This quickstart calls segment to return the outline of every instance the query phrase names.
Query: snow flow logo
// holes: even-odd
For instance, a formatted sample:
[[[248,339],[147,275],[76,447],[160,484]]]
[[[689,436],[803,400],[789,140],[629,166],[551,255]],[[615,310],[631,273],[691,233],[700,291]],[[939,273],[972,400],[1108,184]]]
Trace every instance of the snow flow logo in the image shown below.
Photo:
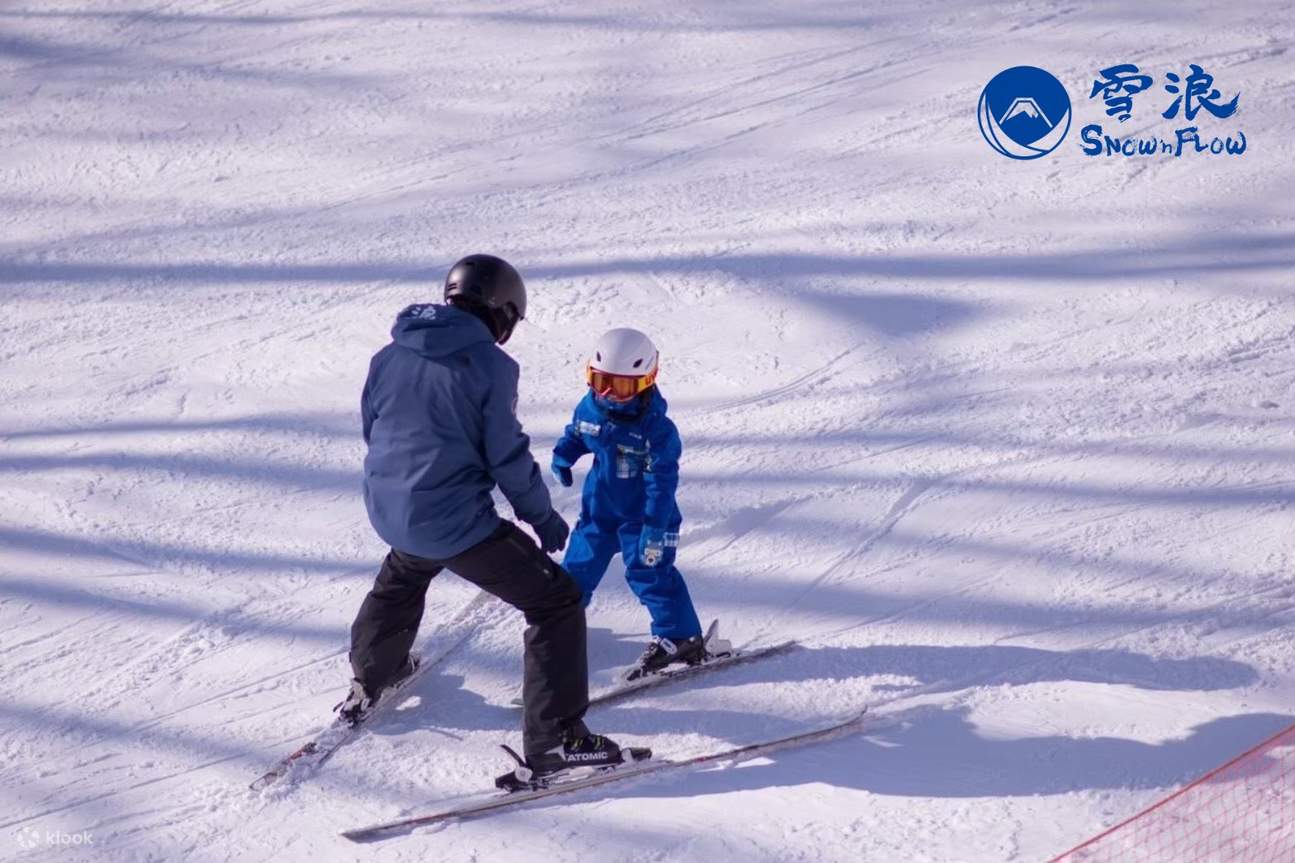
[[[1029,66],[1016,66],[1000,72],[986,85],[979,99],[978,118],[980,129],[987,142],[1002,155],[1021,160],[1035,159],[1054,150],[1065,137],[1071,123],[1071,104],[1068,94],[1057,78],[1041,68]]]

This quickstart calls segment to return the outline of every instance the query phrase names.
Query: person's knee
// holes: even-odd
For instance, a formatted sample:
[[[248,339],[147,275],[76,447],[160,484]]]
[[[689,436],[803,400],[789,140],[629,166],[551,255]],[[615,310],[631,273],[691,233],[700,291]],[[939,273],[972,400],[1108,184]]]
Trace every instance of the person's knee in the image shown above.
[[[598,581],[593,571],[575,568],[571,569],[562,568],[566,577],[575,587],[581,598],[582,605],[587,606]]]
[[[642,589],[658,591],[671,591],[682,581],[674,567],[664,566],[649,567],[641,565],[635,565],[627,568],[626,577],[631,584],[641,586]]]
[[[555,564],[553,576],[554,589],[553,594],[553,601],[557,604],[565,606],[573,603],[583,608],[586,603],[586,592],[584,586],[564,568]]]
[[[565,569],[553,563],[544,590],[540,591],[521,608],[529,623],[541,623],[555,619],[573,615],[583,615],[585,604],[585,594],[578,582]]]

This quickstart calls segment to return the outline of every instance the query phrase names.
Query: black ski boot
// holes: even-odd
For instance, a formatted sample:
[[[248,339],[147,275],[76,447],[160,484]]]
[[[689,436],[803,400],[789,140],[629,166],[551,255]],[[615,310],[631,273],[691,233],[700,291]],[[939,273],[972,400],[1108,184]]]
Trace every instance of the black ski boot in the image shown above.
[[[518,762],[518,767],[496,779],[496,787],[511,792],[545,787],[553,780],[576,768],[606,769],[628,761],[642,760],[651,757],[651,750],[644,748],[622,748],[608,737],[589,733],[579,735],[569,730],[560,745],[542,753],[535,753],[524,759],[507,746],[502,747]]]
[[[623,680],[631,681],[662,671],[669,665],[676,663],[695,665],[702,663],[707,657],[706,643],[703,637],[699,635],[684,640],[676,641],[666,638],[654,636],[636,663],[623,674]]]
[[[367,719],[384,694],[394,691],[399,688],[414,674],[420,663],[420,657],[411,653],[404,664],[391,683],[375,693],[369,693],[360,681],[352,679],[351,689],[346,698],[334,708],[341,720],[352,726],[358,725]]]

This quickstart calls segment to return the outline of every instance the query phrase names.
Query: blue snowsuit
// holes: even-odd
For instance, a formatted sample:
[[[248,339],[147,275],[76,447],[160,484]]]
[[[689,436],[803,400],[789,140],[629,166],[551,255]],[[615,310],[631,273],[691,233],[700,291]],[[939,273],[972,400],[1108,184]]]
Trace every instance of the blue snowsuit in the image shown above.
[[[675,501],[682,444],[675,424],[666,416],[667,402],[654,387],[625,407],[607,407],[590,392],[576,407],[572,421],[554,448],[554,465],[569,467],[586,453],[592,453],[595,461],[584,482],[581,511],[562,565],[581,586],[586,606],[615,554],[621,553],[630,587],[652,616],[652,635],[678,640],[700,635],[702,630],[682,575],[674,565],[682,517]],[[640,536],[645,525],[664,532],[664,554],[657,566],[647,566],[640,557]]]

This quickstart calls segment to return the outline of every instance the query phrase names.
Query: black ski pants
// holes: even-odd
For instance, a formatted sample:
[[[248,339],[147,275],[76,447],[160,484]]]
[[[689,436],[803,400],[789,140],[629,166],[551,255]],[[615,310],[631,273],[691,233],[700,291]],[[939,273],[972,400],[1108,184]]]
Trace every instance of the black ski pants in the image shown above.
[[[523,612],[528,625],[524,637],[524,750],[527,755],[545,751],[561,743],[566,728],[580,735],[588,733],[582,721],[588,706],[588,685],[586,621],[580,589],[566,571],[542,552],[530,537],[507,520],[489,538],[460,554],[444,560],[426,559],[392,549],[385,561],[351,628],[350,660],[355,677],[371,694],[391,682],[406,661],[424,612],[425,595],[431,580],[445,568]]]

